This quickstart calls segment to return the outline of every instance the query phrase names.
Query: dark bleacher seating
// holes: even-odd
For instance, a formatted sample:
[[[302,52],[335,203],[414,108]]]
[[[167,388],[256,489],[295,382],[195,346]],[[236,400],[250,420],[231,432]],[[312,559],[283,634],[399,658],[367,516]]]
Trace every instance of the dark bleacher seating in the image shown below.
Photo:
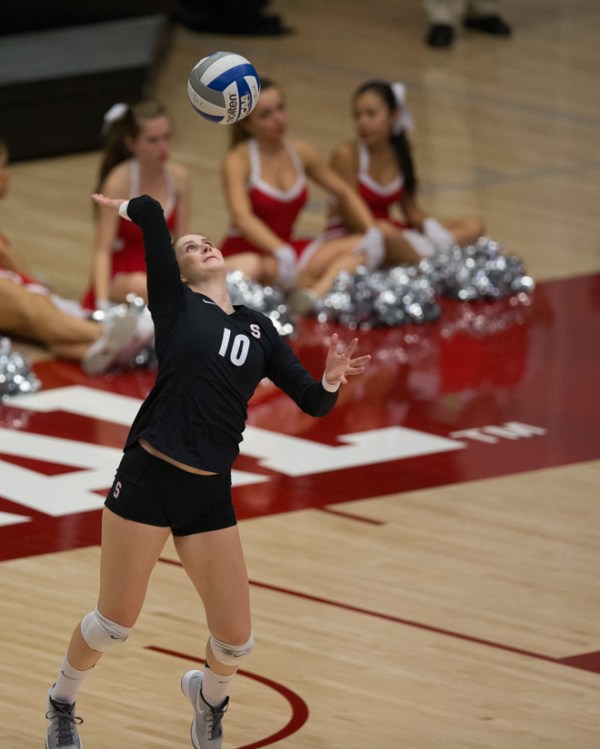
[[[9,22],[0,24],[0,134],[7,142],[14,161],[100,148],[100,129],[103,115],[114,102],[136,100],[150,89],[154,75],[167,46],[169,20],[168,5],[161,3],[100,3],[101,9],[93,14],[87,3],[77,2],[52,4],[19,0],[12,9],[1,5],[0,20],[7,10]],[[139,13],[140,5],[147,12]]]

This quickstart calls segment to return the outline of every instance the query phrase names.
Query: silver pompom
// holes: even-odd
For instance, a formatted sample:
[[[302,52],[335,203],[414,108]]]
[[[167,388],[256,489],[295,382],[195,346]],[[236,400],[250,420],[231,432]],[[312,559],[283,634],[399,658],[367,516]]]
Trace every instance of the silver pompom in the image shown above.
[[[242,304],[257,311],[261,312],[270,318],[280,336],[285,337],[293,336],[296,332],[297,327],[295,319],[290,315],[290,311],[281,291],[275,287],[265,286],[251,280],[240,271],[230,271],[227,276],[227,287],[233,304]]]
[[[338,275],[330,291],[316,302],[317,316],[320,322],[336,322],[353,329],[360,328],[365,329],[381,326],[394,326],[406,323],[420,323],[435,320],[440,316],[440,309],[435,300],[435,290],[433,284],[418,267],[400,266],[385,270],[370,272],[362,266],[353,274],[343,272]]]
[[[533,279],[526,275],[522,261],[515,256],[504,254],[502,245],[487,237],[482,237],[474,244],[463,248],[456,246],[446,251],[439,252],[431,258],[422,261],[419,266],[430,278],[441,295],[463,301],[498,299],[520,292],[532,292],[535,286]]]
[[[41,383],[33,371],[27,356],[13,350],[10,338],[0,338],[0,400],[10,396],[35,393],[40,389]]]
[[[527,275],[519,258],[504,253],[501,245],[487,237],[482,237],[473,245],[462,248],[456,246],[421,261],[418,266],[402,266],[372,272],[360,267],[354,275],[343,271],[337,277],[328,293],[316,302],[317,317],[322,322],[337,322],[353,329],[429,322],[440,318],[440,308],[436,300],[441,296],[467,302],[499,299],[510,296],[531,293],[535,287],[533,279]]]

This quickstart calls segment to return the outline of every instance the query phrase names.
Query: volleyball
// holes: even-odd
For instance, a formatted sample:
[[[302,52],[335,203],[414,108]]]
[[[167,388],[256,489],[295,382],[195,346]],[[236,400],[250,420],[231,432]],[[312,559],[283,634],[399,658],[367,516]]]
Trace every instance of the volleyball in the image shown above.
[[[188,96],[195,111],[207,120],[220,124],[232,124],[249,115],[257,103],[260,90],[260,83],[255,67],[244,57],[233,52],[219,51],[205,57],[196,64],[191,71],[188,80]]]

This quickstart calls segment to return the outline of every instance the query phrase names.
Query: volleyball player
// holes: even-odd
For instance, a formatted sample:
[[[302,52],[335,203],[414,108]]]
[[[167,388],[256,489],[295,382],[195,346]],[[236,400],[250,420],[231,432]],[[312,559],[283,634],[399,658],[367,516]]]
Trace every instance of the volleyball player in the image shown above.
[[[94,195],[96,203],[134,221],[143,231],[146,254],[149,302],[155,326],[158,367],[156,383],[137,414],[125,444],[124,453],[103,509],[100,588],[97,608],[77,623],[55,683],[48,692],[46,749],[81,749],[75,703],[79,687],[99,658],[127,639],[142,607],[150,574],[170,534],[183,566],[203,601],[209,632],[204,671],[192,670],[183,675],[181,688],[193,707],[192,742],[195,749],[218,749],[222,742],[221,719],[228,705],[229,684],[240,663],[250,654],[253,644],[247,575],[231,497],[231,467],[238,453],[250,398],[261,378],[268,377],[309,414],[323,417],[334,407],[339,386],[364,370],[370,356],[355,357],[357,338],[339,352],[337,334],[332,335],[321,382],[312,378],[266,316],[240,305],[233,306],[226,287],[226,264],[220,251],[203,235],[183,235],[173,247],[160,203],[146,195],[127,201]]]

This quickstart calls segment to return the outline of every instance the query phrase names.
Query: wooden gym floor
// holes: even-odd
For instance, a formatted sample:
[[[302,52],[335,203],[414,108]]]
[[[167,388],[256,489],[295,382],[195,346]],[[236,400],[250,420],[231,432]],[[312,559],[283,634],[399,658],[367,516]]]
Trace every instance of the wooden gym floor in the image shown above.
[[[470,305],[446,302],[439,323],[361,333],[361,347],[374,355],[369,373],[346,389],[334,414],[320,422],[304,418],[268,384],[260,387],[251,405],[249,426],[236,471],[234,492],[252,587],[256,650],[232,688],[232,702],[225,721],[225,749],[400,749],[596,749],[600,744],[600,584],[600,412],[597,383],[600,322],[600,254],[598,236],[600,109],[596,98],[600,9],[596,0],[506,0],[501,6],[515,33],[508,41],[462,32],[451,50],[431,50],[423,44],[426,25],[420,2],[405,0],[348,1],[278,0],[271,5],[297,32],[274,39],[201,35],[177,26],[156,85],[176,122],[175,158],[191,167],[194,183],[194,224],[218,241],[228,223],[220,191],[219,162],[227,144],[227,130],[201,121],[191,112],[185,93],[186,74],[197,59],[216,49],[238,50],[287,90],[293,132],[316,143],[324,153],[350,135],[349,98],[357,84],[373,76],[405,81],[417,128],[412,137],[424,204],[437,216],[474,212],[484,217],[489,235],[522,258],[538,285],[531,301]],[[149,371],[92,379],[70,364],[52,361],[30,348],[43,387],[39,394],[0,405],[0,592],[3,602],[0,695],[0,747],[22,749],[43,744],[45,698],[73,626],[96,602],[100,509],[134,411],[152,383]],[[207,633],[200,605],[168,544],[153,576],[146,607],[127,646],[105,658],[83,687],[78,703],[85,748],[172,749],[189,746],[189,709],[179,690],[179,675],[199,661]],[[99,154],[91,153],[15,164],[10,194],[1,207],[1,227],[30,266],[66,296],[79,297],[86,284],[92,235],[90,200]],[[305,321],[293,346],[316,373],[331,327]],[[321,228],[324,199],[316,188],[302,226],[310,232]]]

